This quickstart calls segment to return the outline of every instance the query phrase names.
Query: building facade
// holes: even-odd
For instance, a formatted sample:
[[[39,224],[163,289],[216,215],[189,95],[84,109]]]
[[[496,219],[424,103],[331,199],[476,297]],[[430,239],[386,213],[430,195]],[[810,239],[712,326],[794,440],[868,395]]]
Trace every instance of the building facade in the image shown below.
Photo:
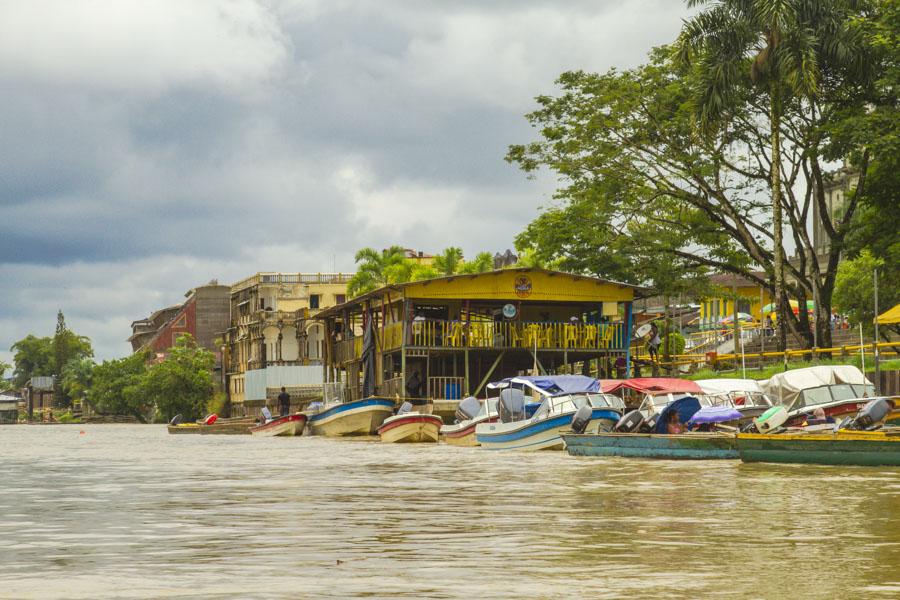
[[[132,343],[133,352],[148,349],[161,357],[173,346],[180,335],[187,333],[194,337],[199,346],[211,351],[216,355],[217,369],[221,367],[221,347],[217,342],[221,333],[229,324],[230,296],[230,287],[213,281],[206,285],[199,286],[187,292],[185,302],[156,311],[147,318],[132,322],[133,335],[127,339]]]
[[[827,212],[827,219],[834,226],[838,226],[843,218],[845,210],[847,195],[856,188],[859,180],[859,172],[845,163],[842,167],[825,175],[826,179],[824,189],[825,208]],[[829,249],[829,238],[826,232],[818,202],[812,202],[813,211],[812,222],[813,245],[817,256],[820,263],[826,260]]]
[[[324,311],[317,316],[327,329],[324,357],[325,388],[342,399],[355,399],[375,394],[431,405],[435,413],[449,418],[463,396],[483,394],[486,383],[522,373],[559,373],[583,371],[603,370],[621,356],[628,365],[635,287],[594,278],[539,269],[515,268],[478,273],[391,285],[360,296],[347,303]],[[365,373],[371,374],[367,385]]]
[[[323,323],[311,319],[321,311],[346,301],[346,286],[353,274],[335,273],[280,273],[267,272],[256,274],[234,284],[230,289],[230,322],[223,332],[227,387],[233,415],[255,414],[267,403],[272,403],[282,387],[286,388],[294,400],[299,401],[322,396],[322,361],[324,349],[325,331]]]
[[[723,320],[732,319],[735,312],[749,314],[759,323],[763,318],[762,309],[773,300],[769,291],[753,281],[739,275],[727,274],[718,274],[710,277],[710,282],[713,292],[709,297],[700,300],[700,330],[720,328]],[[753,272],[757,277],[766,278],[765,271]]]

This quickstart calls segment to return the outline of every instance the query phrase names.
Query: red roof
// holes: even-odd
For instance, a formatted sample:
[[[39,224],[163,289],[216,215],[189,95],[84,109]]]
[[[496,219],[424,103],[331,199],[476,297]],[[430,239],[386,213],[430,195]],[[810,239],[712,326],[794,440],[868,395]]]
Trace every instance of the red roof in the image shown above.
[[[665,393],[701,393],[701,389],[697,383],[693,381],[674,378],[631,378],[633,379],[622,380],[606,379],[601,381],[601,390],[605,393],[611,393],[625,388],[634,390],[640,393],[656,394]]]

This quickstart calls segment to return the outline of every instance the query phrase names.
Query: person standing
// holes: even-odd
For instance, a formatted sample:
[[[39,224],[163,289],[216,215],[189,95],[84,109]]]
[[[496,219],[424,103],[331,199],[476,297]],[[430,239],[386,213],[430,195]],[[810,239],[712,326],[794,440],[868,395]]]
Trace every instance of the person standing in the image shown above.
[[[281,416],[285,416],[289,414],[290,410],[290,395],[286,391],[286,387],[281,387],[281,392],[278,397],[279,407],[279,411]]]
[[[648,350],[651,360],[659,361],[658,350],[661,344],[661,340],[657,326],[655,322],[653,322],[649,333]]]

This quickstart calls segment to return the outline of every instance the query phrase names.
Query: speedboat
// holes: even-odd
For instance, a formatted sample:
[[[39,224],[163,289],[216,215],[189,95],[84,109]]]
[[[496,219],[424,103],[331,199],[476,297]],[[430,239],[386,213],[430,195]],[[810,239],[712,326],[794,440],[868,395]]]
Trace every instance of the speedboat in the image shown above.
[[[441,418],[435,415],[416,412],[412,411],[413,404],[405,401],[398,411],[398,414],[387,418],[377,430],[382,442],[391,443],[403,443],[438,442],[439,432],[443,422]]]
[[[646,432],[652,432],[662,411],[668,406],[679,399],[690,397],[696,398],[701,407],[711,405],[710,401],[703,395],[700,386],[694,381],[675,378],[633,378],[625,380],[602,380],[601,385],[602,392],[623,394],[628,392],[642,395],[642,400],[637,410],[640,416],[641,425]]]
[[[735,438],[740,457],[744,462],[803,463],[811,464],[876,466],[883,465],[900,466],[900,427],[883,427],[886,420],[897,407],[892,399],[880,398],[868,402],[855,417],[847,417],[832,427],[774,428],[768,433],[741,433]]]
[[[456,422],[451,425],[443,425],[440,429],[440,434],[446,443],[459,446],[478,446],[475,434],[476,426],[481,423],[494,422],[498,419],[498,398],[494,397],[481,401],[473,397],[469,397],[460,402],[456,412]]]
[[[312,405],[306,412],[311,433],[333,437],[364,435],[374,435],[385,420],[394,413],[394,400],[378,397],[370,397],[363,399],[345,402],[334,402],[321,405]]]
[[[742,422],[747,421],[760,415],[774,405],[762,388],[759,381],[750,379],[723,379],[709,379],[696,381],[702,391],[703,396],[714,406],[731,406],[741,413]]]
[[[307,417],[304,413],[299,413],[273,418],[267,408],[263,408],[264,421],[258,425],[250,428],[250,434],[258,436],[301,436],[307,421]]]
[[[677,413],[679,422],[689,426],[696,425],[703,427],[734,420],[741,415],[731,407],[702,407],[698,397],[687,396],[672,401],[661,410],[652,429],[646,432],[642,428],[643,416],[636,410],[627,414],[619,421],[611,432],[590,433],[579,433],[573,423],[573,431],[563,434],[568,454],[576,456],[611,456],[670,459],[738,459],[734,433],[713,430],[701,431],[686,431],[682,433],[668,433],[667,423],[672,412]]]
[[[182,422],[182,415],[178,414],[168,424],[167,429],[170,434],[176,434],[191,433],[207,435],[210,434],[224,434],[228,435],[241,434],[248,434],[250,426],[254,425],[253,417],[243,417],[228,419],[218,418],[217,414],[211,414],[201,420],[194,422]]]
[[[838,420],[846,416],[853,415],[860,411],[875,394],[874,386],[857,367],[849,365],[823,365],[787,371],[774,375],[763,384],[763,390],[774,403],[784,406],[788,413],[786,426],[798,426],[811,417],[817,409],[821,409],[826,418]]]
[[[626,406],[620,398],[600,392],[599,382],[588,377],[576,376],[546,376],[542,377],[513,377],[489,386],[500,391],[498,406],[499,422],[477,424],[475,431],[476,440],[483,448],[493,450],[525,450],[564,449],[565,443],[561,436],[562,432],[570,430],[574,415],[582,408],[589,412],[582,427],[585,432],[609,431],[620,418]],[[531,403],[537,406],[532,415],[528,414],[525,390],[529,390],[539,402]]]

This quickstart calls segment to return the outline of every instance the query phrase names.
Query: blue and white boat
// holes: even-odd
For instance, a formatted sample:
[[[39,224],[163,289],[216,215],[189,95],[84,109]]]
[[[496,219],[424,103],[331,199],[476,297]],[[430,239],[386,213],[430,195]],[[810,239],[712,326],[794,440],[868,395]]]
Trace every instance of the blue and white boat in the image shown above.
[[[599,382],[589,377],[577,376],[545,376],[541,377],[514,377],[489,385],[489,389],[500,389],[500,400],[498,404],[499,421],[477,424],[474,436],[481,447],[490,450],[528,450],[563,449],[565,445],[560,433],[570,430],[573,417],[581,407],[591,407],[591,415],[583,431],[593,433],[610,430],[621,417],[626,406],[620,398],[600,392]],[[526,390],[531,393],[536,402],[526,402]]]
[[[394,401],[390,399],[377,397],[371,397],[347,402],[335,402],[313,407],[306,412],[308,418],[307,422],[312,434],[334,437],[365,435],[375,435],[378,429],[388,417],[392,416],[394,409]]]

